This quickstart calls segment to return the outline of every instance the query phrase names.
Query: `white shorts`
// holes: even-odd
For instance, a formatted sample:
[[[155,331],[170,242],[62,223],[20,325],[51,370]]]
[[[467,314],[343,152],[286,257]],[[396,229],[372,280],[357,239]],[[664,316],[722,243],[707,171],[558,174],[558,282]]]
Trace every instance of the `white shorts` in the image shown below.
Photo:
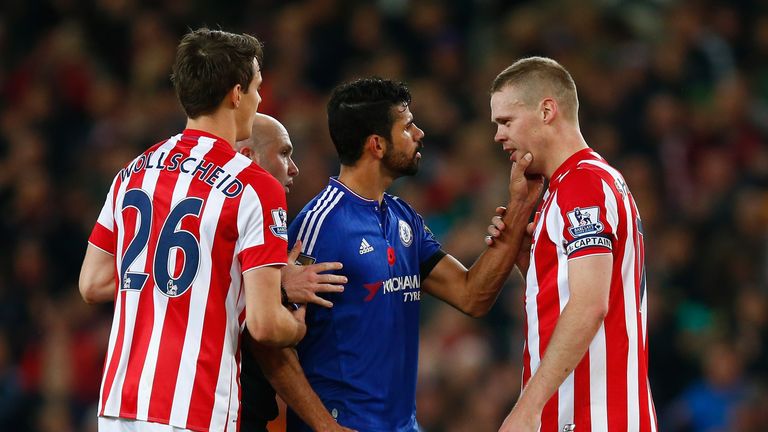
[[[101,432],[193,432],[188,429],[176,427],[169,425],[158,423],[112,417],[98,417],[98,431]]]

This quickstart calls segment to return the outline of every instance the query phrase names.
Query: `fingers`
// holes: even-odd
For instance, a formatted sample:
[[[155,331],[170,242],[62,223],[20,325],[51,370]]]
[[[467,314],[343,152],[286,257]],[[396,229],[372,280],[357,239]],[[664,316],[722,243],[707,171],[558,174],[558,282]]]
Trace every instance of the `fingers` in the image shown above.
[[[344,284],[348,282],[348,280],[346,276],[334,274],[322,273],[319,273],[325,270],[314,271],[314,269],[309,269],[308,267],[307,272],[313,272],[317,275],[310,278],[311,282],[330,284]]]
[[[333,307],[333,303],[316,295],[313,295],[309,298],[308,303],[312,303],[325,308],[331,308]]]
[[[491,226],[495,228],[499,231],[503,231],[505,229],[505,225],[502,219],[502,216],[496,215],[498,216],[494,216],[491,220],[492,225]],[[498,235],[494,235],[494,237],[498,237]],[[493,233],[490,234],[493,235]],[[490,233],[490,228],[489,231]]]
[[[503,206],[498,206],[500,207],[496,207],[495,211],[496,215],[501,216],[503,217],[505,214],[507,209]]]
[[[484,240],[486,245],[491,247],[494,241],[492,236],[488,235],[484,237]]]
[[[520,178],[524,177],[525,170],[527,169],[533,159],[532,153],[527,153],[517,161],[512,163],[512,167],[510,173],[510,180],[515,181]]]
[[[301,240],[297,239],[295,243],[293,248],[291,250],[288,255],[288,262],[291,263],[295,263],[300,253],[302,244]]]
[[[343,268],[343,264],[339,262],[323,262],[321,263],[317,263],[307,266],[306,265],[306,269],[313,272],[318,273],[329,271],[339,270]],[[346,283],[346,279],[344,281],[339,283]]]
[[[502,228],[500,228],[496,225],[489,225],[487,229],[488,235],[493,238],[497,238],[500,236],[503,229],[503,225],[502,223]]]
[[[530,236],[532,236],[534,232],[536,224],[536,222],[530,222],[526,227],[526,233]],[[537,214],[538,216],[538,211]]]
[[[317,293],[340,293],[344,292],[344,286],[326,283],[324,284],[320,284],[316,285],[314,291]]]

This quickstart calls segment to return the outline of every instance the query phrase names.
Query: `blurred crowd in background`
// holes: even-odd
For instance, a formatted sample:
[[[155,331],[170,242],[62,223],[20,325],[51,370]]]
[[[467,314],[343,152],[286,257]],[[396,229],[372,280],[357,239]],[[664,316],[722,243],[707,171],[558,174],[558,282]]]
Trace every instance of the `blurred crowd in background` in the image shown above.
[[[292,137],[300,174],[288,199],[292,216],[339,171],[325,123],[325,105],[330,88],[343,81],[372,74],[405,81],[412,91],[414,120],[426,133],[421,170],[415,177],[396,181],[392,192],[410,202],[423,216],[445,248],[469,266],[484,248],[483,237],[495,207],[505,203],[510,162],[493,139],[488,89],[494,76],[520,56],[547,55],[569,68],[579,88],[581,128],[588,143],[623,173],[644,218],[649,298],[650,375],[661,431],[764,431],[768,425],[768,4],[761,1],[584,0],[558,1],[457,0],[297,1],[265,0],[215,2],[200,0],[4,0],[0,9],[0,359],[0,431],[94,431],[99,386],[112,313],[111,305],[87,306],[80,298],[76,283],[87,240],[115,172],[145,148],[183,129],[185,118],[168,79],[176,45],[187,29],[204,25],[257,35],[265,44],[261,109],[283,121]],[[520,389],[523,316],[521,279],[514,274],[489,316],[477,321],[424,297],[417,411],[425,432],[495,431],[515,401]]]

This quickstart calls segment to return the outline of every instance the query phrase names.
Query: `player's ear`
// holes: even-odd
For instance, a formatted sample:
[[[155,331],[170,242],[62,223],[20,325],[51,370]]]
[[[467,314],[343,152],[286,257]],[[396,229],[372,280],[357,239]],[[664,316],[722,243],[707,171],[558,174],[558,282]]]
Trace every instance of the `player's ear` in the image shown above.
[[[240,84],[236,84],[236,85],[232,87],[225,98],[225,100],[229,102],[233,108],[238,108],[242,97],[242,88]]]
[[[240,153],[249,158],[251,158],[253,152],[252,152],[251,148],[247,147],[248,146],[243,146],[237,151]]]
[[[558,113],[558,106],[556,100],[549,98],[544,98],[540,103],[540,117],[543,123],[550,124],[554,120]]]
[[[384,139],[380,135],[373,134],[368,136],[365,143],[365,149],[370,152],[373,157],[377,159],[382,159],[386,150],[386,146],[387,144]]]

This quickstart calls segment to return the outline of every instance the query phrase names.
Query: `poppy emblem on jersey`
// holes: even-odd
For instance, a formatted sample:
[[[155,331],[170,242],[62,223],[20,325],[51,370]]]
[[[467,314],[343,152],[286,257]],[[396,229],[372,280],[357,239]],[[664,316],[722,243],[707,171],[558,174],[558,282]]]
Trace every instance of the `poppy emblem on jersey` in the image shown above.
[[[285,210],[281,208],[271,210],[271,215],[273,220],[273,224],[269,226],[270,230],[275,236],[287,241],[287,215]]]
[[[572,227],[568,228],[572,236],[577,237],[588,235],[593,235],[602,232],[604,227],[599,218],[599,207],[593,207],[581,208],[577,207],[566,214]]]
[[[399,220],[399,235],[400,239],[404,246],[408,247],[412,244],[413,238],[413,233],[411,227],[407,223],[402,220]]]

